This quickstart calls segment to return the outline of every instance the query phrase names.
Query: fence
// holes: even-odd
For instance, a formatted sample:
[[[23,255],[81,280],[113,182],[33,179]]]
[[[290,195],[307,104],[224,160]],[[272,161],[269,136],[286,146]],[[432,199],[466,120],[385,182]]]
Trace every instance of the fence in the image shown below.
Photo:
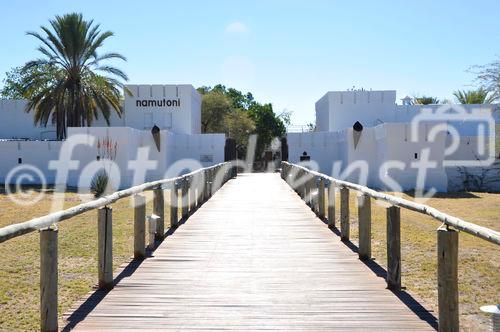
[[[358,253],[360,259],[367,260],[371,258],[371,199],[385,201],[391,205],[386,209],[387,227],[387,275],[386,279],[388,288],[397,291],[401,289],[401,253],[400,230],[400,207],[427,215],[443,223],[437,230],[438,287],[439,331],[459,331],[458,274],[458,230],[462,231],[500,246],[500,233],[484,227],[479,226],[441,212],[431,207],[386,194],[378,192],[367,187],[333,178],[298,165],[282,162],[282,169],[281,176],[313,209],[322,218],[327,218],[329,227],[335,228],[335,192],[337,187],[340,193],[340,232],[341,240],[348,241],[350,237],[349,204],[349,189],[355,190],[360,193],[358,197],[359,239],[359,246]],[[328,200],[327,209],[324,203]]]
[[[133,196],[134,216],[134,259],[143,259],[146,255],[146,249],[153,250],[155,246],[155,241],[162,240],[165,234],[164,205],[163,189],[170,189],[170,228],[176,228],[179,224],[178,213],[181,208],[182,219],[186,219],[198,207],[206,201],[226,182],[232,177],[236,175],[235,168],[228,162],[197,170],[179,177],[155,181],[132,187],[74,207],[20,223],[7,226],[0,229],[0,243],[13,238],[38,230],[40,235],[40,325],[41,331],[58,331],[58,229],[54,226],[58,223],[97,208],[98,249],[98,289],[112,289],[114,284],[112,263],[113,259],[112,242],[112,209],[109,205],[126,197]],[[141,193],[153,189],[153,214],[146,218],[146,198]],[[178,204],[178,194],[181,190],[181,204]]]

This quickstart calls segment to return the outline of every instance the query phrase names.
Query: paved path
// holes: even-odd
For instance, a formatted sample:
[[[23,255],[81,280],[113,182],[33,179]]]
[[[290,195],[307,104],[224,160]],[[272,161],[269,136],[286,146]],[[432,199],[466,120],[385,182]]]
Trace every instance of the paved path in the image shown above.
[[[139,265],[130,267],[133,273],[123,273],[114,289],[105,296],[98,292],[84,303],[75,306],[76,311],[69,313],[69,321],[80,330],[121,330],[125,329],[144,330],[160,329],[167,330],[306,330],[310,331],[353,330],[406,330],[434,330],[429,323],[434,317],[404,293],[395,294],[386,289],[385,280],[357,259],[357,254],[350,249],[311,211],[277,174],[243,174],[231,180],[158,247],[154,254]]]

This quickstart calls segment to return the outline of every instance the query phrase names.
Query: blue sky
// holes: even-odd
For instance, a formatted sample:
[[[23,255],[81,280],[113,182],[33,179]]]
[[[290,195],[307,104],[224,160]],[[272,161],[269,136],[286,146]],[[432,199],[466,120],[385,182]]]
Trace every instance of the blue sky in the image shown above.
[[[0,46],[0,82],[4,77],[4,72],[37,56],[38,41],[25,35],[26,31],[36,31],[55,15],[75,11],[100,23],[103,29],[114,31],[116,36],[106,44],[106,49],[120,52],[128,58],[127,62],[119,65],[130,76],[130,83],[189,83],[195,86],[222,84],[253,93],[259,101],[273,103],[277,113],[285,109],[293,112],[292,121],[296,125],[314,121],[314,104],[327,90],[342,90],[353,87],[369,89],[397,89],[399,99],[407,95],[429,95],[451,99],[453,90],[469,88],[474,76],[465,71],[472,65],[489,63],[500,55],[500,1],[305,1],[134,1],[94,0],[78,1],[0,1]]]

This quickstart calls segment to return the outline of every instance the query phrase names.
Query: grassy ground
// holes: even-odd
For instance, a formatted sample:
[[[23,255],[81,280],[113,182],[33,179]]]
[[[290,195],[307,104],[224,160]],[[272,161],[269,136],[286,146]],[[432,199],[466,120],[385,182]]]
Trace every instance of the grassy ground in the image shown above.
[[[476,331],[486,330],[489,318],[480,312],[479,306],[500,303],[500,247],[462,232],[459,235],[459,267],[460,317],[462,329]],[[434,310],[437,318],[437,285],[436,230],[441,224],[435,220],[418,213],[401,209],[402,276],[402,284],[410,294],[424,304],[426,308]],[[474,223],[496,230],[500,230],[500,194],[478,193],[462,193],[460,194],[447,194],[430,199],[426,204],[436,208],[444,212]],[[374,201],[372,205],[372,255],[378,264],[386,269],[386,206]],[[352,243],[358,244],[358,233],[356,193],[350,192],[350,211],[351,233]],[[337,206],[339,206],[339,198],[337,194]],[[407,194],[403,198],[412,199]]]
[[[0,245],[0,330],[37,330],[39,322],[39,237],[36,232],[11,240]],[[97,249],[96,212],[93,211],[64,222],[59,227],[59,312],[63,313],[76,301],[89,292],[97,281]],[[479,313],[479,306],[500,302],[499,248],[461,232],[460,237],[459,267],[461,324],[464,329],[483,330],[488,317]],[[435,220],[413,212],[402,211],[402,260],[403,284],[411,294],[428,308],[436,311],[437,296],[436,283],[436,228],[440,225]],[[498,230],[500,225],[500,194],[470,193],[433,198],[427,203],[443,211],[475,223]],[[127,198],[113,205],[113,240],[114,268],[130,260],[133,249],[133,212]],[[4,195],[0,194],[0,227],[46,214],[50,211],[52,195],[49,191],[47,196],[34,206],[22,207],[15,205]],[[386,267],[385,236],[385,207],[373,203],[373,257],[381,266]],[[354,193],[351,193],[351,235],[353,242],[357,244],[357,210]],[[68,193],[64,201],[65,208],[81,203],[76,194]],[[148,215],[152,210],[152,205],[149,201],[147,209]],[[168,224],[169,217],[167,208],[165,217]]]
[[[39,236],[36,231],[27,235],[10,240],[0,245],[0,263],[2,267],[0,271],[0,331],[27,330],[39,330]],[[67,310],[75,301],[90,292],[97,282],[97,228],[96,224],[97,212],[91,211],[59,224],[59,310],[60,315]],[[133,211],[128,198],[113,204],[113,265],[115,269],[124,263],[129,261],[133,253]],[[0,227],[26,220],[49,213],[53,195],[49,190],[47,195],[34,206],[18,206],[11,202],[5,194],[0,194]],[[67,193],[64,202],[66,208],[82,203],[76,193]],[[147,210],[148,215],[152,212],[152,201],[148,201]],[[169,212],[166,207],[165,218],[168,226]],[[165,192],[165,200],[170,196]]]

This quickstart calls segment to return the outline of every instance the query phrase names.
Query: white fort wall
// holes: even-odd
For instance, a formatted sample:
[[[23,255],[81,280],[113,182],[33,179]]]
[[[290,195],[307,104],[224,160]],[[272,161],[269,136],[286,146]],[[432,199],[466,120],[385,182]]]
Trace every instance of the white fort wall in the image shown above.
[[[26,111],[27,101],[23,100],[12,100],[0,99],[0,139],[28,139],[37,140],[56,139],[56,128],[50,122],[47,127],[41,126],[37,126],[34,124],[33,117],[34,111],[27,113]]]
[[[400,183],[402,191],[415,189],[417,178],[416,168],[412,168],[412,163],[417,162],[422,158],[421,151],[426,148],[430,149],[429,159],[437,162],[437,167],[428,171],[425,188],[433,187],[441,191],[447,191],[446,173],[442,165],[446,137],[446,133],[441,133],[431,142],[425,139],[427,129],[423,125],[419,127],[419,140],[413,142],[407,139],[405,133],[407,129],[405,124],[387,123],[375,127],[363,129],[358,145],[354,149],[353,133],[352,129],[334,132],[289,133],[287,139],[289,150],[289,160],[295,163],[299,162],[301,156],[305,151],[312,160],[318,163],[320,172],[338,177],[349,166],[361,161],[368,165],[367,182],[368,186],[385,190],[389,189],[383,181],[389,177]],[[401,170],[394,168],[380,174],[381,164],[393,160],[403,163],[406,167]],[[343,178],[349,181],[360,182],[360,174],[357,170]],[[340,164],[340,174],[334,174],[334,163]]]
[[[78,168],[70,170],[68,174],[67,185],[73,187],[79,186],[79,181],[86,184],[90,183],[92,175],[82,177],[82,170],[91,163],[102,166],[109,165],[102,159],[98,162],[99,151],[97,145],[105,139],[117,144],[116,153],[114,160],[120,171],[120,188],[132,186],[134,173],[129,167],[129,160],[136,160],[139,148],[149,148],[148,158],[157,162],[157,168],[147,171],[145,180],[150,181],[162,179],[170,167],[179,160],[190,159],[199,162],[192,164],[204,167],[224,162],[225,134],[212,134],[196,135],[178,134],[162,130],[160,134],[161,140],[159,152],[150,132],[126,127],[105,127],[75,128],[69,127],[68,132],[68,139],[80,134],[86,135],[87,139],[81,141],[76,145],[71,154],[71,160],[78,160]],[[2,141],[0,145],[0,154],[2,158],[0,165],[0,183],[5,183],[8,173],[17,166],[34,166],[41,170],[48,184],[54,184],[56,180],[56,175],[54,170],[49,169],[49,162],[59,160],[61,146],[66,141]],[[40,178],[36,177],[32,180],[23,182],[33,184],[41,184]],[[16,178],[14,177],[10,183],[14,183]],[[177,169],[184,172],[189,170]],[[91,145],[92,138],[95,138]]]
[[[146,181],[152,181],[164,178],[168,169],[178,161],[188,159],[198,161],[192,165],[210,166],[224,161],[224,154],[225,134],[217,134],[190,135],[173,133],[165,130],[160,131],[160,151],[158,151],[151,132],[127,127],[120,128],[70,128],[70,134],[75,135],[81,133],[97,138],[92,146],[80,146],[76,152],[77,158],[84,165],[96,160],[98,154],[97,145],[98,140],[108,139],[117,142],[117,150],[115,162],[119,166],[122,176],[121,187],[128,187],[132,185],[134,173],[129,167],[131,160],[137,160],[137,154],[140,148],[148,148],[148,159],[157,162],[157,167],[146,173]],[[70,186],[76,186],[80,172],[76,171],[71,176],[69,182]],[[178,169],[185,173],[187,170]],[[91,179],[87,178],[87,182]]]
[[[136,160],[139,148],[149,148],[149,159],[158,163],[156,169],[147,171],[146,182],[163,178],[167,170],[179,160],[190,159],[196,161],[198,166],[210,166],[224,161],[225,134],[201,134],[201,96],[192,85],[127,85],[124,92],[123,111],[120,116],[112,110],[109,127],[101,115],[90,127],[68,128],[68,142],[74,135],[83,134],[96,139],[91,145],[81,143],[91,142],[87,139],[77,145],[72,153],[72,159],[79,162],[78,169],[70,170],[67,185],[77,187],[80,180],[89,184],[92,175],[82,179],[82,170],[91,163],[106,164],[102,161],[97,161],[99,154],[97,143],[107,138],[118,145],[114,162],[118,165],[120,172],[120,187],[129,187],[133,181],[133,171],[129,169],[129,161]],[[5,183],[8,173],[17,166],[25,167],[34,166],[40,170],[48,185],[56,182],[55,171],[49,169],[49,162],[58,160],[63,141],[56,141],[55,127],[50,124],[46,127],[35,126],[33,122],[33,112],[25,113],[27,102],[23,100],[0,100],[0,183]],[[151,130],[154,125],[160,128],[161,146],[159,152],[152,138]],[[25,177],[22,183],[40,184],[41,180],[35,176],[32,180]],[[15,183],[19,177],[13,177],[10,182]],[[178,169],[184,172],[189,170]]]
[[[405,170],[389,170],[386,175],[397,180],[405,190],[415,189],[417,170],[410,167],[412,162],[418,161],[422,148],[430,148],[431,161],[435,161],[441,166],[428,171],[426,187],[435,187],[441,191],[450,190],[464,190],[464,173],[473,174],[473,181],[482,181],[477,174],[488,184],[482,190],[500,190],[500,146],[499,142],[500,114],[500,107],[494,104],[476,105],[396,105],[396,91],[330,91],[316,102],[316,133],[288,134],[290,160],[298,162],[300,154],[305,151],[319,164],[322,171],[331,175],[333,162],[340,162],[344,165],[364,159],[371,165],[367,185],[384,189],[384,185],[378,173],[381,165],[386,161],[395,160],[401,161],[408,166]],[[439,123],[447,126],[448,134],[444,130],[432,144],[425,138],[433,126]],[[358,120],[364,128],[360,144],[354,149],[352,139],[352,127]],[[411,141],[411,133],[412,123],[421,122],[424,140],[419,139],[416,143]],[[450,147],[454,133],[458,134],[458,148],[450,155],[445,157],[445,147]],[[496,134],[496,144],[493,148],[497,160],[495,165],[491,167],[490,138],[494,141]],[[483,120],[486,118],[495,121],[496,130],[490,130],[490,123]],[[350,180],[358,181],[357,175],[346,178]],[[479,161],[474,165],[466,165],[471,161]]]
[[[454,107],[448,112],[457,114],[451,117],[448,123],[456,127],[460,134],[466,136],[478,136],[477,127],[475,121],[470,120],[470,115],[473,111],[485,114],[492,114],[499,122],[500,118],[500,112],[495,105],[488,104],[450,105],[396,105],[396,91],[332,91],[325,94],[321,99],[316,102],[316,119],[317,131],[337,131],[352,127],[357,120],[366,127],[373,127],[382,123],[408,123],[421,114],[423,110],[430,109],[434,115],[439,108],[446,107]]]

